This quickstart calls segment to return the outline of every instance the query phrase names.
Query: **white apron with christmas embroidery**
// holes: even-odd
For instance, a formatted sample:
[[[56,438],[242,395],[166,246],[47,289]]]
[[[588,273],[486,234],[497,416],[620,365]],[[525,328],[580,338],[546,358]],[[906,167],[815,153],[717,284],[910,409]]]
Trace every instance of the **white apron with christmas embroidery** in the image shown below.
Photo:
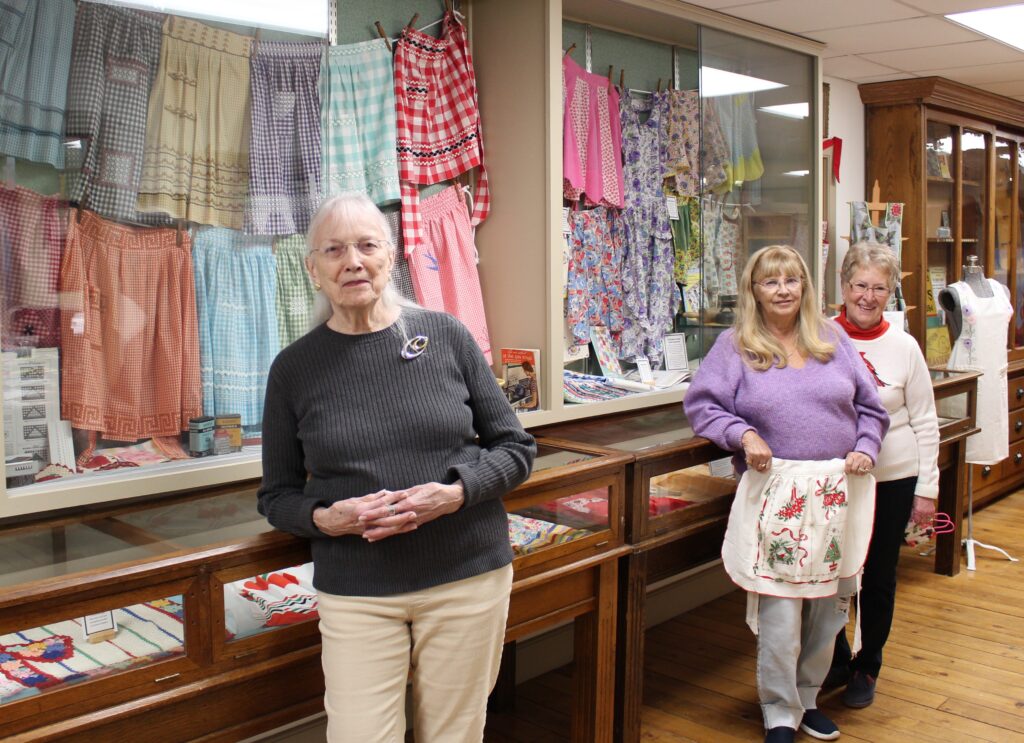
[[[875,479],[870,475],[848,476],[844,471],[844,460],[804,461],[774,459],[768,472],[747,471],[742,475],[731,510],[722,551],[724,566],[731,579],[740,587],[754,593],[781,597],[814,598],[831,596],[837,593],[840,578],[854,577],[863,566],[870,540],[873,520]]]

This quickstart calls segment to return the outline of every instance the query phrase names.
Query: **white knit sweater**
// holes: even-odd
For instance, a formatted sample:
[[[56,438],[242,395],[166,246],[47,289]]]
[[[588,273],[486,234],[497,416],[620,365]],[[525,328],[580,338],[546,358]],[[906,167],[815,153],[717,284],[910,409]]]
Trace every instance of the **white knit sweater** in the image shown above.
[[[924,356],[913,337],[896,327],[891,326],[877,338],[870,340],[851,338],[854,346],[865,361],[876,380],[880,398],[890,417],[890,427],[884,439],[874,473],[879,483],[917,475],[915,495],[937,499],[939,474],[937,461],[939,444],[938,424],[931,380]]]

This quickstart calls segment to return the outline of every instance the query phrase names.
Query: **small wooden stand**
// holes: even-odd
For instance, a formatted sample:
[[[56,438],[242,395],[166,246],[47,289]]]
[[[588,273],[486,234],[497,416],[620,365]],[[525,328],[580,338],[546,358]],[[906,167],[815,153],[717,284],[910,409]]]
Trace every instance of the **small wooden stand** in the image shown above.
[[[82,629],[85,639],[90,643],[99,643],[111,639],[117,635],[117,628],[115,619],[112,611],[107,611],[85,616],[82,621]]]

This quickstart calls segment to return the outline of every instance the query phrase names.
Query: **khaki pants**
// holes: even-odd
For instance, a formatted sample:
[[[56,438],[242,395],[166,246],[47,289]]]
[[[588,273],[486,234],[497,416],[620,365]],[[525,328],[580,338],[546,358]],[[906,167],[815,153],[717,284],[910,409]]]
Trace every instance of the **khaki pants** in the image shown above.
[[[319,593],[320,630],[322,637],[322,660],[326,685],[325,704],[328,720],[328,742],[403,743],[406,729],[405,696],[411,666],[414,728],[417,743],[476,743],[482,741],[487,697],[497,678],[510,596],[513,569],[510,565],[481,575],[417,592],[385,597],[350,597]]]

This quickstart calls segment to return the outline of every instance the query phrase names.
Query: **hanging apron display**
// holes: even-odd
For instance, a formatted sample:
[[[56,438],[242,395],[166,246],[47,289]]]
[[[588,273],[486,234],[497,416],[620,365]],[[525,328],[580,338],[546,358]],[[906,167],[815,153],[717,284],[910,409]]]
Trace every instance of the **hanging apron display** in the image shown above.
[[[741,478],[730,513],[722,553],[725,569],[734,583],[749,592],[781,597],[816,598],[836,595],[840,580],[857,574],[863,566],[870,540],[874,513],[874,476],[852,476],[845,475],[843,458],[810,462],[774,459],[768,472],[746,471]]]
[[[866,201],[850,202],[851,215],[850,240],[851,245],[861,241],[871,241],[887,246],[896,257],[898,263],[902,264],[901,256],[902,244],[902,225],[903,203],[887,203],[882,225],[878,226],[874,225]],[[906,303],[903,297],[900,277],[896,276],[896,290],[890,296],[886,309],[892,311],[905,311]]]
[[[471,223],[474,227],[484,221],[490,210],[489,188],[485,169],[475,77],[465,28],[452,12],[444,15],[442,38],[436,39],[416,29],[406,27],[395,46],[394,76],[397,122],[397,145],[402,204],[402,226],[407,254],[411,254],[419,245],[423,232],[422,220],[419,211],[419,186],[448,181],[479,166]]]

